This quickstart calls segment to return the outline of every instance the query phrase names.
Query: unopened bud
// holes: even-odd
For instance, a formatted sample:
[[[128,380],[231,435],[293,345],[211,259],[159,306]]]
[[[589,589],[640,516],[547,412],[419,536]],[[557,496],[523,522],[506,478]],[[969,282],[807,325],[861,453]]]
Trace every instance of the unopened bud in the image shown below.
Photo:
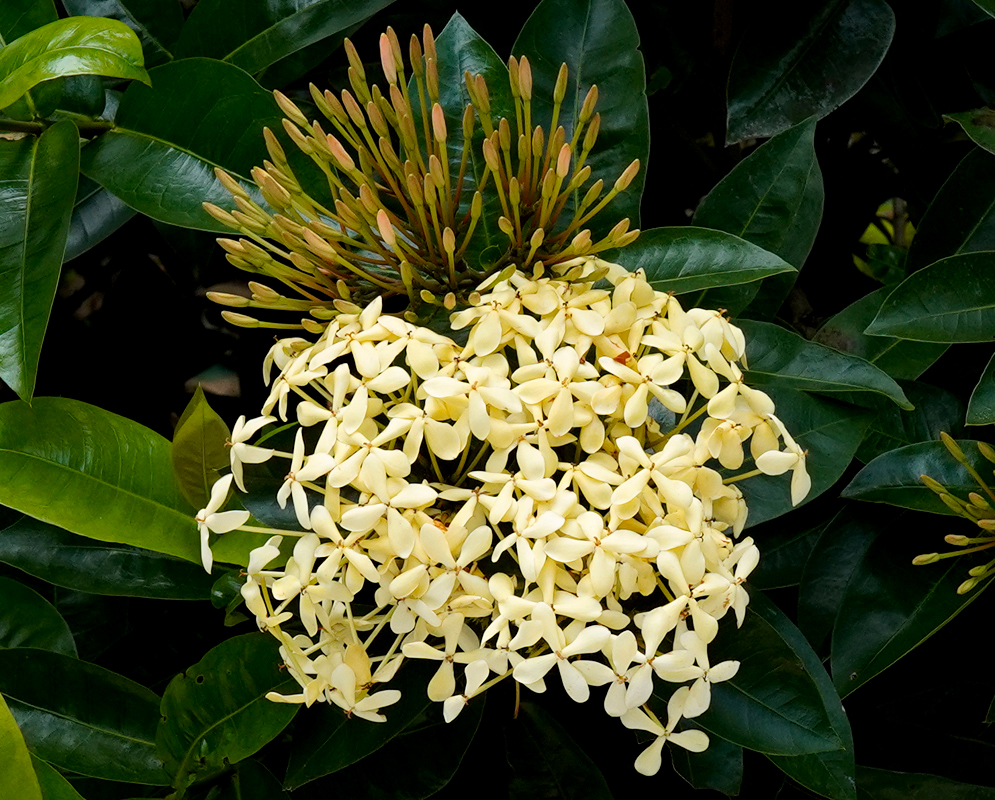
[[[920,479],[923,484],[932,491],[937,494],[943,494],[947,491],[945,487],[937,481],[926,475],[920,475]]]
[[[445,309],[450,311],[456,308],[457,300],[456,295],[452,292],[450,292],[445,295],[443,302]]]
[[[487,167],[497,174],[500,172],[500,164],[497,152],[494,144],[491,139],[484,139],[482,146],[482,151]]]
[[[995,532],[995,519],[979,519],[975,521],[977,526],[981,528],[987,532]]]
[[[248,286],[253,295],[253,299],[265,302],[270,302],[282,299],[283,296],[271,288],[265,285],[255,281],[249,281]]]
[[[481,294],[477,291],[473,291],[468,295],[467,300],[470,306],[474,306],[478,305],[481,301]]]
[[[585,133],[583,148],[586,152],[593,149],[600,131],[601,123],[600,113],[595,113]]]
[[[639,159],[634,159],[616,181],[614,185],[615,191],[620,192],[628,188],[636,176],[640,167],[640,163]]]
[[[217,304],[232,307],[246,307],[250,305],[250,300],[242,296],[223,292],[208,291],[206,295],[208,299]]]
[[[306,154],[310,155],[314,152],[314,148],[298,127],[292,123],[289,119],[283,119],[283,126],[285,131],[297,147]]]
[[[981,455],[991,462],[995,464],[995,448],[985,442],[977,442],[976,444]]]
[[[964,503],[957,498],[947,493],[944,493],[939,495],[941,501],[952,510],[959,515],[964,511]]]
[[[207,213],[213,218],[227,227],[238,228],[238,224],[234,217],[228,212],[209,202],[205,202],[201,205]]]
[[[462,121],[462,128],[464,140],[468,140],[472,139],[474,127],[475,114],[472,105],[468,104],[464,110]]]
[[[957,590],[957,594],[966,594],[972,590],[980,583],[981,579],[977,577],[972,577],[962,583]]]
[[[596,85],[592,85],[588,91],[582,106],[579,116],[579,122],[586,123],[593,113],[598,99],[598,90]]]
[[[481,192],[475,191],[474,195],[471,202],[471,219],[479,219],[482,212],[482,202],[483,200]]]
[[[966,536],[958,534],[947,534],[944,538],[945,542],[951,545],[960,546],[965,546],[970,543],[970,539]]]
[[[517,177],[513,176],[509,179],[508,189],[509,201],[512,207],[519,207],[521,198],[520,185]]]
[[[532,99],[533,83],[531,68],[527,57],[522,56],[519,65],[519,76],[520,90],[523,100],[527,102]]]
[[[584,229],[571,240],[570,249],[579,254],[583,254],[586,250],[590,248],[592,242],[590,229]]]
[[[514,237],[514,227],[511,221],[503,215],[498,218],[498,227],[504,234],[510,237]]]
[[[388,246],[393,249],[396,243],[396,234],[385,210],[380,208],[376,216],[378,229],[383,240]]]
[[[320,335],[324,333],[325,329],[325,326],[315,320],[307,318],[301,318],[301,325],[306,332],[316,335]]]
[[[990,509],[991,507],[987,500],[977,492],[971,491],[968,495],[970,502],[979,509]]]
[[[422,77],[424,73],[423,56],[421,45],[416,34],[412,34],[409,43],[409,59],[412,71],[417,77]]]
[[[911,562],[915,565],[925,565],[935,563],[939,560],[939,554],[934,552],[934,553],[923,554],[915,557]]]
[[[354,96],[347,90],[342,90],[341,95],[342,104],[353,124],[360,128],[366,128],[366,121],[360,106]]]
[[[508,61],[509,81],[512,97],[517,98],[521,96],[519,72],[519,64],[517,59],[512,54]]]
[[[544,228],[540,228],[535,230],[530,239],[530,245],[533,250],[539,249],[544,239]]]
[[[422,289],[419,295],[422,301],[427,304],[434,305],[438,305],[436,298],[431,294],[428,290]]]
[[[941,431],[940,434],[940,439],[950,454],[961,464],[966,464],[966,457],[963,451],[954,439],[949,434]]]
[[[560,149],[557,159],[556,169],[556,173],[559,178],[565,178],[569,173],[570,167],[571,149],[569,144],[564,144]]]
[[[499,141],[502,150],[508,153],[511,153],[511,133],[510,126],[507,119],[503,117],[499,120],[498,131]]]
[[[344,48],[346,52],[349,65],[354,69],[357,76],[361,81],[366,82],[366,77],[364,67],[356,49],[350,39],[346,38],[343,43]]]
[[[229,193],[236,197],[240,197],[246,200],[250,199],[249,195],[233,177],[220,168],[215,168],[215,175],[219,181]]]
[[[443,232],[442,240],[443,242],[443,247],[446,252],[452,254],[455,250],[456,241],[455,240],[455,235],[453,231],[450,227],[446,227]]]
[[[273,93],[278,106],[288,118],[296,124],[302,127],[306,127],[310,124],[307,119],[301,111],[291,100],[278,90]]]
[[[246,328],[258,328],[260,325],[259,321],[246,315],[225,310],[221,312],[223,319],[233,325]]]
[[[445,143],[447,139],[447,129],[444,112],[440,104],[435,103],[432,108],[432,121],[433,133],[436,140],[441,143]]]
[[[285,165],[287,160],[285,152],[272,130],[268,127],[264,127],[263,132],[264,140],[268,153],[273,161],[278,164]]]
[[[562,63],[554,86],[553,95],[553,100],[556,105],[562,103],[565,96],[568,84],[568,68],[566,63]]]
[[[541,126],[536,126],[533,133],[532,140],[532,152],[534,157],[538,158],[542,155],[544,143],[544,132]]]
[[[355,162],[351,156],[345,149],[341,142],[332,134],[326,135],[326,142],[330,151],[336,162],[338,167],[347,172],[351,172],[355,170]]]
[[[397,79],[397,70],[390,41],[385,33],[381,33],[379,41],[379,49],[382,67],[387,81],[390,85],[396,83]]]

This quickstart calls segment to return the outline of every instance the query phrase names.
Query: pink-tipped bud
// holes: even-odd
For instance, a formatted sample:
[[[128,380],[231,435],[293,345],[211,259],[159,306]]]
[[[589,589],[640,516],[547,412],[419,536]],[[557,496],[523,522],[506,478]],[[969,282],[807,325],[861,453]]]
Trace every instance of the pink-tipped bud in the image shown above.
[[[452,229],[448,227],[446,227],[443,232],[442,241],[444,250],[448,253],[452,254],[455,250],[456,243],[455,239],[455,235]]]
[[[598,99],[598,89],[596,85],[592,85],[589,90],[585,98],[579,117],[579,121],[586,123],[593,113]]]
[[[389,248],[394,249],[396,242],[396,235],[385,210],[380,208],[376,216],[378,229],[382,238]]]
[[[519,82],[521,95],[524,101],[530,101],[532,97],[533,84],[531,68],[527,57],[522,56],[519,65]]]
[[[409,43],[409,59],[412,71],[418,78],[424,75],[423,53],[420,43],[416,34],[412,34]]]
[[[571,153],[571,149],[568,144],[564,144],[560,149],[557,159],[556,173],[559,178],[564,178],[569,174]]]
[[[496,148],[491,138],[483,140],[482,151],[487,167],[496,173],[500,173],[500,163]]]
[[[441,143],[445,143],[447,139],[447,129],[444,112],[440,104],[435,103],[432,108],[432,119],[433,133],[436,140]]]
[[[295,123],[300,126],[305,127],[308,125],[308,120],[296,105],[282,93],[278,91],[274,91],[274,97],[279,107],[283,113]]]
[[[339,167],[347,172],[355,171],[355,162],[339,140],[332,134],[326,135],[326,142],[330,151],[335,159]]]
[[[386,33],[381,33],[379,41],[379,48],[382,67],[386,78],[389,84],[394,84],[397,80],[397,70],[394,58],[393,50],[389,39]]]
[[[624,191],[632,182],[638,173],[640,166],[640,160],[635,158],[616,181],[614,185],[615,190],[619,192]]]

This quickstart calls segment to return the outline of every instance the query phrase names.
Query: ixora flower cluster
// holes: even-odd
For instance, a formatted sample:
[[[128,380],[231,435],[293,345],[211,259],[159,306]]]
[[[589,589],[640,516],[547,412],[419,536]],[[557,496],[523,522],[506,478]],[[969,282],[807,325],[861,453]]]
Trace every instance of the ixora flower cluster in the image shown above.
[[[451,316],[452,331],[467,331],[466,343],[383,313],[379,299],[363,308],[342,300],[317,343],[285,338],[270,351],[264,370],[281,369],[260,417],[237,424],[231,446],[232,472],[217,482],[209,505],[198,514],[205,566],[211,569],[210,535],[248,527],[248,511],[221,511],[233,481],[241,490],[251,465],[284,458],[288,466],[276,499],[294,508],[300,531],[278,531],[251,555],[241,595],[261,627],[277,638],[289,672],[301,685],[301,693],[269,699],[294,703],[329,702],[362,719],[378,721],[401,692],[385,687],[406,658],[439,663],[426,691],[450,722],[477,695],[508,676],[539,693],[554,672],[573,701],[588,701],[592,686],[606,686],[605,712],[656,737],[634,764],[644,775],[657,773],[666,741],[697,752],[709,746],[706,733],[678,725],[708,709],[711,684],[734,677],[739,662],[709,663],[708,646],[729,610],[741,625],[749,598],[743,583],[759,561],[751,538],[738,541],[748,510],[737,481],[753,475],[791,473],[791,499],[797,504],[809,490],[804,454],[775,415],[771,398],[743,383],[744,337],[719,312],[682,308],[676,299],[653,289],[642,275],[588,256],[526,272],[511,266],[478,286],[471,306]],[[277,418],[297,421],[293,448],[286,453],[249,441]],[[724,478],[717,468],[740,470],[746,443],[757,468]],[[669,698],[665,721],[648,705],[655,690]],[[297,537],[284,567],[273,567],[285,537]],[[689,397],[675,390],[689,377]]]

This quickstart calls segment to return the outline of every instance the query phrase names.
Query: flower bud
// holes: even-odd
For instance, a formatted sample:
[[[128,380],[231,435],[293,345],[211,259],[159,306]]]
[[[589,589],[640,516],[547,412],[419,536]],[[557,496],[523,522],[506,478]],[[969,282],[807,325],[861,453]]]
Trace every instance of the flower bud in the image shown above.
[[[229,323],[239,327],[250,328],[256,328],[260,327],[259,321],[253,318],[243,314],[227,311],[222,311],[222,317]]]
[[[940,559],[939,554],[934,552],[934,553],[923,554],[915,557],[912,562],[915,565],[925,565],[935,563]]]
[[[519,80],[522,99],[527,102],[532,99],[533,82],[531,68],[527,57],[522,56],[519,65]]]
[[[995,448],[985,442],[979,442],[976,443],[979,451],[986,459],[995,464]]]
[[[949,544],[957,546],[965,546],[970,543],[970,539],[966,536],[958,534],[948,534],[944,537],[944,541]]]
[[[296,124],[302,127],[306,127],[310,124],[307,119],[301,111],[291,100],[278,90],[275,90],[273,94],[278,106],[288,118]]]
[[[440,104],[435,103],[432,108],[432,126],[435,139],[440,143],[445,143],[447,139],[447,129],[444,112]]]
[[[640,163],[639,159],[634,159],[625,170],[622,174],[615,182],[614,187],[615,191],[620,192],[626,190],[639,171]]]
[[[396,83],[397,79],[397,68],[395,63],[393,49],[386,33],[382,33],[379,40],[379,49],[382,67],[387,81],[390,85]]]
[[[560,67],[556,81],[554,85],[553,96],[553,100],[554,104],[561,104],[566,94],[568,78],[568,68],[566,63],[562,63]]]
[[[251,304],[249,299],[241,296],[222,292],[208,291],[206,295],[208,299],[217,304],[232,307],[247,307]]]

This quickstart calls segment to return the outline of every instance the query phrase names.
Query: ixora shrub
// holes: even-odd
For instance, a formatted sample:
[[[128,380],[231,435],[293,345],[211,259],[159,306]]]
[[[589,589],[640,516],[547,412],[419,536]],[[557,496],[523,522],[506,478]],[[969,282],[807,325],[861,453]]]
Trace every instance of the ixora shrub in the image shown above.
[[[983,52],[995,28],[988,2],[890,5],[884,0],[830,0],[753,15],[725,4],[544,0],[529,15],[386,0],[113,0],[0,1],[0,740],[0,796],[29,800],[235,800],[464,797],[467,793],[600,800],[632,793],[859,799],[920,793],[988,800],[991,681],[982,669],[935,681],[935,663],[963,642],[961,611],[983,615],[992,579],[991,447],[962,428],[995,424],[995,360],[971,388],[963,378],[995,328],[995,155]],[[964,62],[919,81],[929,58]],[[955,553],[937,554],[937,514]]]

